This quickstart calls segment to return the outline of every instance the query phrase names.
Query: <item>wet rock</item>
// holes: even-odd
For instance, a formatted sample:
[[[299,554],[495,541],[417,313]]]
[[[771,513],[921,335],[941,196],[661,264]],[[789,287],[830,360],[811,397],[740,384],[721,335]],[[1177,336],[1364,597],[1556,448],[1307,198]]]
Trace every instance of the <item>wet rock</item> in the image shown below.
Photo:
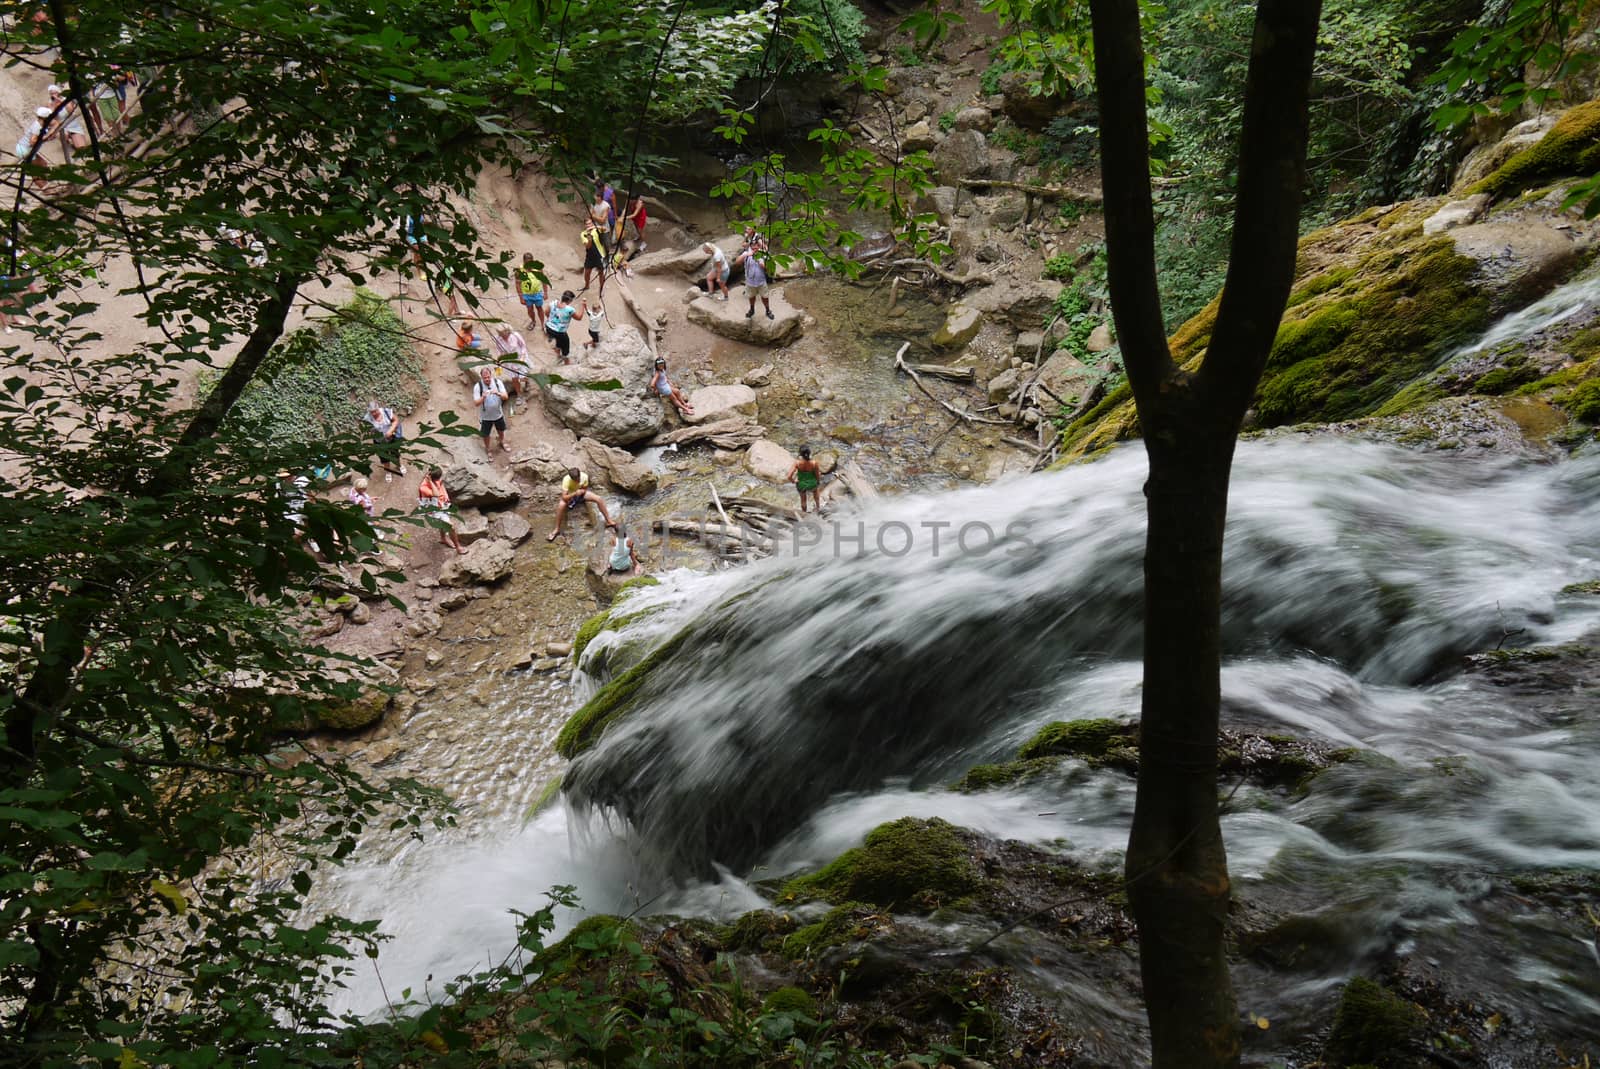
[[[514,551],[509,543],[497,540],[485,540],[472,545],[465,554],[456,556],[441,567],[439,575],[441,584],[458,587],[473,584],[487,585],[499,582],[513,573]]]
[[[461,508],[457,513],[456,533],[463,545],[469,545],[488,536],[490,522],[488,516],[474,508]]]
[[[1477,222],[1486,211],[1490,203],[1490,196],[1485,193],[1477,194],[1446,204],[1423,222],[1423,233],[1428,236]]]
[[[975,337],[982,325],[983,317],[979,310],[963,304],[957,304],[948,310],[945,323],[934,333],[932,340],[933,344],[942,348],[957,349],[965,345]]]
[[[958,130],[946,137],[932,152],[936,174],[942,183],[953,185],[960,179],[988,177],[991,165],[990,147],[984,135],[975,130]]]
[[[768,298],[774,318],[768,320],[761,302],[757,300],[754,316],[749,316],[749,295],[744,289],[735,289],[729,301],[717,301],[708,296],[699,297],[689,305],[687,316],[689,321],[730,339],[754,345],[780,345],[803,332],[803,314],[787,302],[781,293],[769,289]]]
[[[689,400],[695,414],[684,417],[687,423],[697,424],[725,419],[740,415],[752,417],[757,416],[757,400],[755,392],[750,386],[742,384],[707,386],[695,391],[690,396]]]
[[[1112,334],[1111,326],[1107,323],[1102,323],[1094,329],[1086,340],[1085,347],[1089,353],[1094,354],[1105,352],[1113,348],[1115,343]]]
[[[1016,389],[1021,375],[1020,368],[1008,368],[989,380],[986,390],[990,402],[998,404],[1006,401]]]
[[[626,573],[612,573],[605,560],[591,560],[588,564],[585,576],[585,583],[591,594],[601,606],[609,606],[615,599],[621,589],[632,577]]]
[[[758,366],[745,373],[742,380],[744,385],[755,388],[768,386],[775,368],[771,363]]]
[[[1057,114],[1064,102],[1056,97],[1036,92],[1038,85],[1037,80],[1022,72],[1012,71],[1001,75],[999,85],[1003,102],[1002,109],[1004,114],[1020,127],[1031,130],[1042,130]]]
[[[647,439],[660,431],[664,417],[659,401],[646,393],[654,359],[642,336],[632,326],[616,326],[602,338],[600,346],[585,356],[583,363],[558,369],[564,382],[542,388],[541,397],[547,413],[580,436],[591,438],[611,446],[627,446]]]
[[[1521,306],[1555,285],[1580,262],[1590,243],[1581,240],[1570,230],[1562,230],[1541,221],[1524,219],[1512,221],[1495,221],[1464,226],[1451,231],[1457,253],[1477,262],[1482,286],[1490,295],[1490,317]]]
[[[1426,1019],[1420,1008],[1368,979],[1358,976],[1346,984],[1323,1054],[1324,1063],[1336,1069],[1377,1064],[1396,1069],[1423,1069],[1432,1063],[1420,1053],[1425,1035]],[[1414,1048],[1418,1053],[1408,1054]]]
[[[340,731],[354,731],[369,727],[381,720],[390,707],[390,696],[379,690],[368,690],[352,701],[313,703],[310,712],[311,726],[321,729]]]
[[[469,457],[458,459],[445,469],[443,481],[453,503],[459,508],[499,508],[512,504],[520,498],[520,492],[507,476],[485,458]]]
[[[631,494],[641,496],[655,491],[659,484],[659,475],[648,466],[640,462],[628,451],[606,445],[593,439],[583,438],[578,442],[579,449],[587,459],[586,470],[615,488]]]
[[[992,129],[994,122],[994,117],[987,107],[977,106],[968,106],[957,112],[955,116],[953,125],[956,130],[974,130],[985,133]]]
[[[563,461],[549,443],[541,442],[528,449],[522,450],[511,455],[510,462],[512,469],[516,474],[538,483],[559,482],[570,465]]]
[[[745,462],[747,469],[760,478],[773,482],[783,482],[794,463],[794,457],[785,449],[775,442],[763,439],[754,443],[747,452]]]
[[[507,511],[498,514],[490,521],[489,536],[504,541],[514,546],[520,544],[531,535],[531,524],[517,512]]]

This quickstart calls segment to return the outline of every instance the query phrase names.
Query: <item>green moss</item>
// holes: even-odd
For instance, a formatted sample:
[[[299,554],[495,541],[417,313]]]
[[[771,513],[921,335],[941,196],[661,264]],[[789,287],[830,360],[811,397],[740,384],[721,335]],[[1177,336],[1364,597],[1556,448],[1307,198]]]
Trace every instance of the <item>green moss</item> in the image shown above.
[[[762,1002],[763,1010],[769,1013],[779,1013],[815,1019],[818,1007],[816,1000],[811,994],[797,987],[782,987],[769,994]]]
[[[1295,287],[1287,304],[1287,308],[1293,308],[1305,303],[1315,297],[1340,288],[1357,275],[1354,267],[1347,266],[1333,268],[1313,273],[1302,283]]]
[[[953,785],[953,789],[968,793],[1004,786],[1051,772],[1060,766],[1060,759],[1056,757],[1043,757],[1030,760],[1021,760],[998,764],[987,764],[975,766]]]
[[[564,777],[558,776],[547,784],[533,804],[528,809],[526,819],[530,820],[551,805],[560,795]]]
[[[784,936],[795,931],[797,924],[792,915],[769,910],[754,910],[744,914],[720,933],[723,945],[727,950],[754,952],[764,950]]]
[[[1134,727],[1109,719],[1091,719],[1068,722],[1052,722],[1043,728],[1019,750],[1018,757],[1022,760],[1058,755],[1090,758],[1103,757],[1113,748],[1125,747],[1131,743],[1135,734]]]
[[[1564,595],[1600,595],[1600,579],[1571,584],[1562,588],[1560,593]]]
[[[587,619],[580,626],[574,638],[572,656],[574,662],[578,661],[589,644],[605,629],[610,618],[610,610],[606,609],[596,613]]]
[[[556,753],[569,760],[590,747],[611,723],[631,710],[634,699],[654,669],[680,648],[693,631],[686,627],[654,650],[625,673],[605,686],[573,714],[563,726],[555,742]]]
[[[1585,423],[1600,423],[1600,379],[1592,379],[1581,384],[1558,401],[1568,412],[1575,419]]]
[[[1536,394],[1553,389],[1568,389],[1600,375],[1600,359],[1591,358],[1556,371],[1534,382],[1519,388],[1516,392],[1520,395]]]
[[[1362,1064],[1371,1064],[1381,1069],[1410,1065],[1411,1061],[1405,1053],[1425,1023],[1425,1017],[1417,1007],[1368,979],[1358,977],[1350,981],[1345,987],[1324,1052],[1324,1060],[1331,1069],[1347,1069]]]
[[[586,960],[610,958],[623,949],[627,943],[639,943],[639,931],[633,922],[615,915],[599,914],[583,918],[561,939],[539,953],[533,961],[538,970],[548,973],[565,973]]]
[[[316,728],[339,731],[353,731],[365,728],[382,719],[390,704],[390,696],[383,691],[370,690],[353,700],[345,702],[320,702],[312,705],[310,711],[312,722]]]
[[[815,955],[832,947],[873,934],[877,927],[872,921],[877,915],[874,910],[859,903],[846,903],[830,911],[818,921],[798,929],[784,939],[780,947],[783,957],[798,959]]]
[[[1268,368],[1289,366],[1310,358],[1319,357],[1340,345],[1359,324],[1361,313],[1358,301],[1342,301],[1324,305],[1317,311],[1300,320],[1285,320],[1278,331],[1268,361]]]
[[[659,586],[662,580],[652,575],[640,575],[629,579],[619,586],[615,597],[620,600],[628,591],[644,587]]]
[[[1479,377],[1472,385],[1472,392],[1487,395],[1502,395],[1510,392],[1517,387],[1538,379],[1537,369],[1530,365],[1521,364],[1517,366],[1504,366],[1496,368]]]
[[[814,874],[790,881],[781,892],[785,898],[821,898],[834,902],[865,902],[889,908],[929,908],[977,889],[981,879],[953,825],[938,819],[905,818],[876,827],[866,837],[863,846],[847,851]]]
[[[1600,101],[1592,101],[1569,109],[1537,143],[1511,157],[1497,170],[1473,186],[1470,193],[1486,192],[1498,198],[1520,192],[1550,179],[1591,174],[1600,167]]]

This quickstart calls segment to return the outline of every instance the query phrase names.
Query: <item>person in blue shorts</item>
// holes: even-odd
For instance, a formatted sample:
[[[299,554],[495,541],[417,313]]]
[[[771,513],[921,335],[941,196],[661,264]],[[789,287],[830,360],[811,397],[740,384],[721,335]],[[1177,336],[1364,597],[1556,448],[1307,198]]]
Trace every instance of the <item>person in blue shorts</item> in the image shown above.
[[[517,272],[517,281],[520,298],[529,316],[530,326],[542,330],[544,326],[544,307],[548,293],[548,284],[540,275],[538,262],[531,253],[524,253],[522,266]]]

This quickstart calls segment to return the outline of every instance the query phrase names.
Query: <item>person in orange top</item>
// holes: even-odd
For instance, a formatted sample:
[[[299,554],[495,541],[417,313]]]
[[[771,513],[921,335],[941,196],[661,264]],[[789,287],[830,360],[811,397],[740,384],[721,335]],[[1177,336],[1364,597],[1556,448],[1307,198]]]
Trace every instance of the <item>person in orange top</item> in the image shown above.
[[[452,546],[458,554],[465,554],[465,550],[461,545],[455,530],[455,522],[448,493],[442,482],[442,470],[436,466],[429,470],[422,480],[418,492],[418,509],[430,520],[430,524],[439,528],[441,542]]]

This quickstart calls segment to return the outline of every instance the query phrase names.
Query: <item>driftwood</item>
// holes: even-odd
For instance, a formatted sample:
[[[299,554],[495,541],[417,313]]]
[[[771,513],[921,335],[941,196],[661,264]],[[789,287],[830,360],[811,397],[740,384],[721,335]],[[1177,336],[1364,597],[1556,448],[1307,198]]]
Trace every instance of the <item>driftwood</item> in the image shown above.
[[[1000,442],[1030,453],[1038,453],[1041,448],[1038,444],[1030,442],[1011,436],[1003,436]]]
[[[835,473],[835,481],[845,486],[853,496],[862,501],[870,501],[880,498],[880,493],[853,458],[839,463]]]
[[[976,374],[975,367],[960,367],[949,365],[925,364],[913,364],[908,366],[920,374],[954,381],[973,382]]]
[[[763,514],[792,522],[797,521],[800,517],[799,511],[791,507],[774,504],[757,498],[738,496],[724,499],[727,507],[738,513],[746,513]]]
[[[722,448],[731,449],[747,447],[765,436],[765,429],[749,417],[738,416],[715,421],[710,423],[685,426],[656,436],[647,444],[654,446],[691,443],[704,441]]]
[[[1011,190],[1047,199],[1068,200],[1089,204],[1098,204],[1103,202],[1102,194],[1097,191],[1085,192],[1058,186],[1047,186],[1011,181],[968,178],[959,180],[958,185],[965,188],[990,188]]]
[[[934,401],[954,416],[966,422],[1010,426],[1012,421],[988,418],[974,415],[959,409],[937,397],[923,384],[917,371],[905,363],[903,357],[910,344],[905,342],[895,356],[895,366],[908,374],[919,390],[930,399]]]

